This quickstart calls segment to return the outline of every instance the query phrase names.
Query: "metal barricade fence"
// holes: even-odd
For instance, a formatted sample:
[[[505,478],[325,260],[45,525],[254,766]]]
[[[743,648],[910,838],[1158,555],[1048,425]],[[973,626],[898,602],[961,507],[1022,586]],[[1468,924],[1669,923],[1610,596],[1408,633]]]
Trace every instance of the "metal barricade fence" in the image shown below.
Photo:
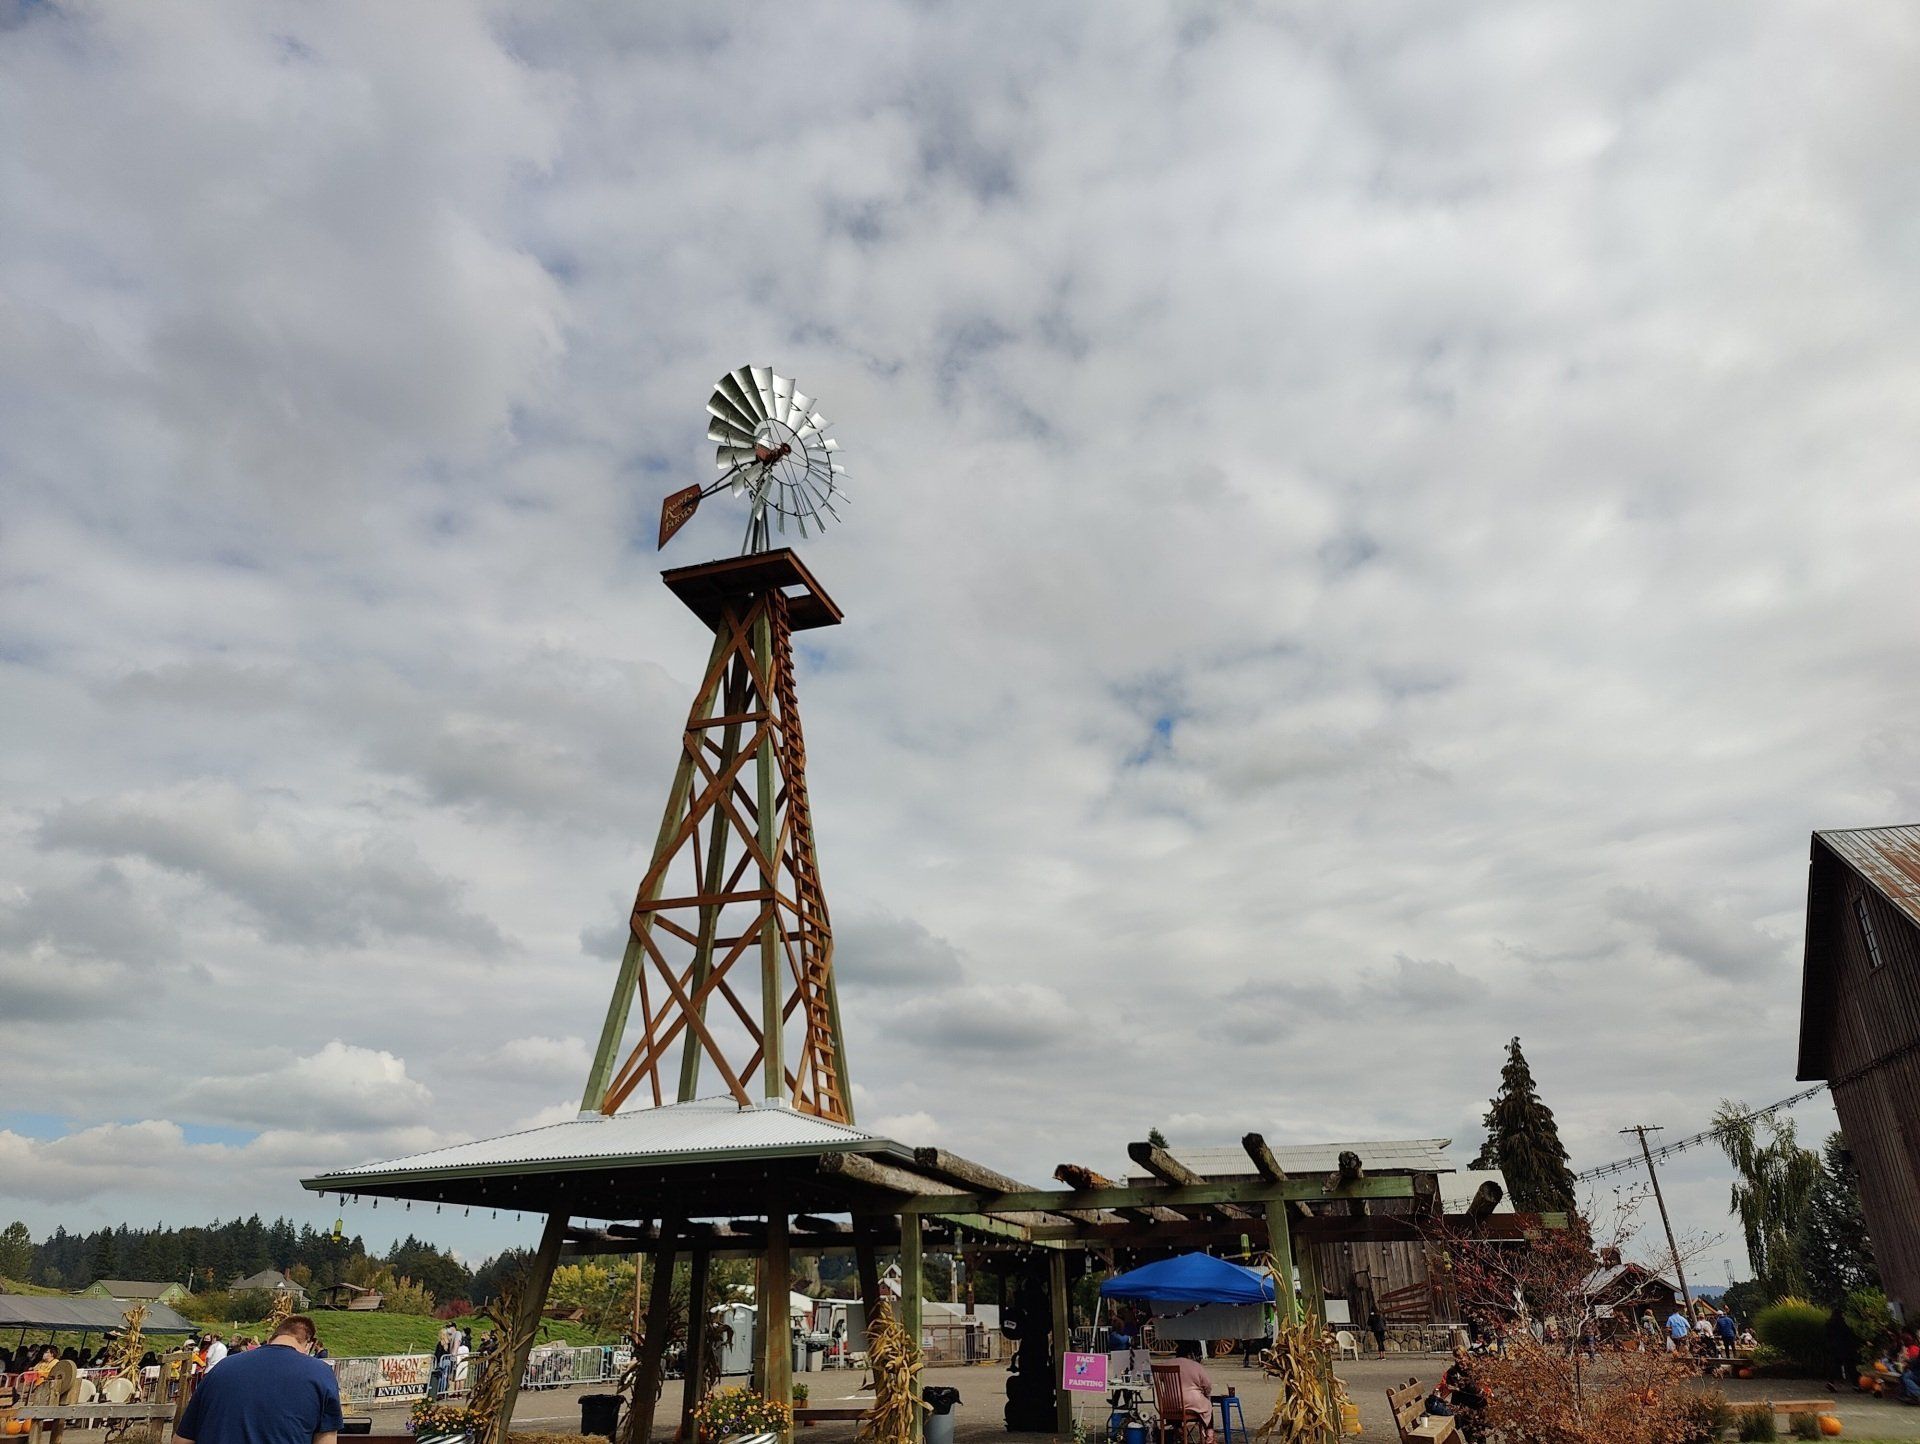
[[[427,1353],[330,1359],[344,1404],[411,1402],[429,1396],[433,1374],[433,1357]],[[530,1354],[521,1382],[522,1389],[541,1389],[617,1380],[629,1351],[599,1346],[546,1345],[536,1347]],[[465,1395],[480,1368],[480,1355],[471,1353],[447,1385],[448,1396]]]
[[[1011,1345],[1006,1344],[999,1330],[980,1323],[941,1323],[922,1324],[922,1352],[925,1363],[936,1365],[952,1365],[995,1361],[1011,1354]]]

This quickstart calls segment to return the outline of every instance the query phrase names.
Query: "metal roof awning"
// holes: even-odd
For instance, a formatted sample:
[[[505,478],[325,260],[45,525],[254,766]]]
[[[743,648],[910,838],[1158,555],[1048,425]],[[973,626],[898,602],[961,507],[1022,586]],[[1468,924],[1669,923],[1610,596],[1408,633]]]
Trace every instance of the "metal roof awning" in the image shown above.
[[[301,1181],[309,1190],[531,1211],[569,1208],[576,1216],[605,1217],[718,1214],[741,1207],[741,1187],[783,1178],[794,1185],[796,1205],[817,1210],[864,1199],[859,1179],[840,1183],[824,1177],[819,1161],[834,1155],[869,1155],[911,1168],[914,1151],[890,1139],[774,1104],[743,1107],[724,1097],[612,1114],[585,1113],[574,1120],[309,1177]]]
[[[129,1305],[112,1299],[5,1294],[0,1296],[0,1329],[32,1329],[98,1331],[124,1328]],[[145,1333],[191,1333],[196,1326],[166,1305],[149,1304],[141,1327]]]

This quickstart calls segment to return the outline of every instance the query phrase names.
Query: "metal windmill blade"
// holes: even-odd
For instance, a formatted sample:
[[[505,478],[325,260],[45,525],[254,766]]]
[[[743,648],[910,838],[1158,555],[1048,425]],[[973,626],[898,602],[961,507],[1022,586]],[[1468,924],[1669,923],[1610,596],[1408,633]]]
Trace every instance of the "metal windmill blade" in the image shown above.
[[[666,498],[662,508],[659,543],[662,547],[692,517],[700,502],[725,486],[750,498],[745,551],[762,550],[769,544],[769,525],[783,533],[790,519],[802,537],[809,535],[808,522],[818,529],[840,518],[836,505],[846,500],[838,442],[827,433],[831,423],[816,408],[816,399],[799,390],[795,381],[767,367],[741,367],[719,379],[709,399],[707,437],[715,446],[715,463],[722,476],[710,485],[686,487]]]

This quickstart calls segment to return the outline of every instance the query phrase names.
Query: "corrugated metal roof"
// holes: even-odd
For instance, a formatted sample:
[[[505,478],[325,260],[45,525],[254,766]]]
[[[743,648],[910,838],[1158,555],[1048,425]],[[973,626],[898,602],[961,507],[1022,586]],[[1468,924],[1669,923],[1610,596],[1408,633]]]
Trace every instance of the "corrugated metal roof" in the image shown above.
[[[1815,836],[1916,923],[1920,923],[1920,825],[1901,825],[1848,830],[1816,832]]]
[[[1338,1155],[1346,1150],[1359,1154],[1368,1172],[1448,1172],[1456,1166],[1444,1155],[1451,1139],[1419,1140],[1380,1140],[1271,1146],[1277,1162],[1288,1174],[1305,1176],[1332,1172],[1338,1168]],[[1253,1166],[1244,1150],[1238,1146],[1192,1147],[1183,1145],[1169,1150],[1177,1160],[1204,1177],[1243,1176],[1253,1173]],[[1137,1181],[1149,1176],[1135,1170],[1128,1175]]]
[[[98,1331],[125,1327],[126,1305],[113,1299],[39,1296],[0,1294],[0,1330],[13,1328]],[[142,1329],[148,1332],[187,1333],[196,1327],[166,1305],[153,1304],[148,1306]]]
[[[550,1170],[631,1161],[662,1163],[699,1161],[732,1154],[787,1156],[840,1152],[888,1152],[910,1157],[912,1152],[886,1138],[776,1105],[741,1106],[723,1097],[607,1115],[589,1113],[569,1121],[332,1172],[303,1181],[308,1187],[323,1190],[377,1179],[471,1172],[512,1172],[516,1167],[537,1165]]]

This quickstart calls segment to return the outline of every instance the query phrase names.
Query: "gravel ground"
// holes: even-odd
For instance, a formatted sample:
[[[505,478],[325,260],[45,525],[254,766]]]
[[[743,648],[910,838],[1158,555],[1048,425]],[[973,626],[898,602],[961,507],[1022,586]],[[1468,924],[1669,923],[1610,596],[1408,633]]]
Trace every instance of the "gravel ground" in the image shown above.
[[[1718,1380],[1728,1397],[1736,1403],[1789,1398],[1820,1398],[1842,1420],[1847,1441],[1920,1440],[1920,1411],[1852,1392],[1829,1396],[1821,1385],[1808,1380]],[[1385,1390],[1416,1376],[1424,1381],[1437,1378],[1445,1367],[1442,1357],[1409,1355],[1343,1361],[1338,1370],[1361,1414],[1361,1444],[1398,1444],[1384,1400]],[[958,1388],[962,1398],[955,1423],[958,1444],[1011,1440],[1034,1444],[1053,1438],[1050,1434],[1007,1434],[1002,1423],[1006,1372],[998,1365],[929,1370],[924,1381]],[[608,1391],[608,1385],[585,1385],[521,1393],[512,1425],[519,1431],[572,1433],[579,1429],[581,1395]],[[1275,1403],[1275,1385],[1262,1374],[1236,1365],[1212,1367],[1217,1388],[1235,1387],[1243,1400],[1247,1425],[1257,1428]],[[862,1374],[855,1370],[805,1374],[814,1404],[858,1402]],[[679,1382],[668,1380],[660,1405],[654,1439],[668,1442],[677,1424],[681,1400]],[[850,1444],[855,1425],[833,1421],[802,1431],[807,1444]],[[407,1405],[394,1405],[348,1413],[372,1414],[376,1432],[404,1431]],[[1085,1405],[1079,1415],[1096,1437],[1105,1424],[1104,1402]],[[95,1444],[97,1431],[67,1430],[70,1444]]]
[[[1717,1380],[1733,1402],[1822,1397],[1842,1420],[1848,1440],[1920,1439],[1920,1408],[1909,1408],[1852,1392],[1830,1397],[1820,1384],[1805,1380]],[[1410,1355],[1343,1361],[1338,1371],[1359,1408],[1362,1426],[1361,1444],[1398,1444],[1383,1394],[1410,1377],[1437,1380],[1446,1363],[1441,1357]],[[985,1444],[990,1440],[1040,1441],[1054,1437],[1047,1434],[1008,1435],[1003,1426],[1005,1371],[998,1365],[927,1370],[925,1382],[958,1387],[963,1399],[956,1418],[956,1441]],[[579,1395],[606,1391],[604,1385],[522,1393],[513,1418],[515,1429],[573,1432],[579,1428]],[[1243,1399],[1247,1423],[1256,1429],[1275,1403],[1275,1385],[1258,1372],[1231,1365],[1211,1368],[1218,1389],[1233,1385]],[[804,1374],[814,1404],[857,1401],[862,1374],[856,1370]],[[670,1440],[679,1417],[680,1383],[669,1380],[656,1417],[656,1440]],[[851,1423],[822,1423],[801,1434],[811,1444],[848,1444],[855,1430]],[[401,1407],[374,1411],[377,1430],[403,1429],[406,1410]],[[1105,1403],[1084,1406],[1081,1416],[1094,1433],[1105,1425]]]

